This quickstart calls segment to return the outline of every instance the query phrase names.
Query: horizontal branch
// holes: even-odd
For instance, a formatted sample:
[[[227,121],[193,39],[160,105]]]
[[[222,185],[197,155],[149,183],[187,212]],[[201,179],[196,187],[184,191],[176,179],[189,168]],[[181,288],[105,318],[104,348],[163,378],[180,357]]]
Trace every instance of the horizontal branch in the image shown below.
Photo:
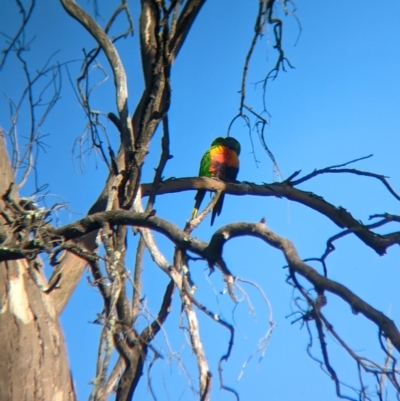
[[[343,208],[334,206],[315,194],[294,188],[287,184],[276,183],[259,185],[252,183],[230,183],[214,179],[193,177],[170,180],[159,183],[156,190],[158,194],[180,192],[192,189],[222,190],[229,194],[238,195],[272,196],[285,198],[302,204],[315,210],[324,215],[340,227],[345,227],[352,232],[366,244],[376,251],[380,255],[384,254],[387,248],[400,242],[400,232],[395,232],[384,235],[375,234],[366,226],[357,220]],[[67,241],[74,240],[99,229],[106,223],[117,225],[136,226],[148,228],[163,234],[182,249],[189,250],[197,254],[202,254],[207,244],[189,235],[170,222],[155,216],[155,211],[148,213],[137,213],[121,210],[112,211],[95,213],[78,221],[57,229],[49,226],[43,227],[41,235],[48,236],[53,246],[60,245]],[[0,248],[0,260],[18,259],[27,256],[29,252],[46,251],[49,244],[39,244],[33,240],[24,245],[23,250],[18,244],[8,242],[6,247]],[[151,192],[152,184],[143,184],[142,189],[143,196],[148,196]],[[219,261],[210,254],[206,259],[212,263]]]
[[[172,179],[161,182],[157,188],[157,194],[175,193],[189,190],[206,189],[212,191],[223,190],[225,193],[238,196],[242,196],[246,195],[284,198],[304,205],[324,215],[334,223],[341,228],[346,228],[353,232],[357,237],[367,245],[376,251],[379,255],[383,255],[390,246],[400,243],[400,232],[396,232],[384,235],[380,235],[373,232],[362,223],[354,218],[351,213],[342,207],[337,207],[324,200],[323,198],[311,192],[303,191],[293,187],[288,183],[257,184],[248,182],[234,183],[222,181],[215,179],[203,177],[189,177],[185,178]],[[142,184],[142,196],[149,196],[153,187],[153,184]]]
[[[4,247],[0,248],[0,261],[23,258],[36,253],[51,251],[50,246],[57,247],[62,246],[67,241],[75,240],[85,235],[98,230],[106,224],[113,226],[121,225],[145,227],[156,231],[164,235],[182,249],[190,251],[202,257],[212,264],[221,264],[224,244],[230,239],[242,236],[252,236],[261,239],[271,246],[282,251],[291,269],[306,278],[316,289],[328,291],[340,297],[351,307],[353,311],[361,313],[367,318],[376,324],[387,336],[400,352],[400,334],[394,323],[382,313],[375,309],[352,292],[345,286],[319,274],[316,270],[309,266],[300,259],[294,246],[290,241],[275,234],[262,223],[235,223],[222,227],[214,233],[209,244],[189,235],[170,222],[156,216],[152,213],[138,213],[122,210],[111,210],[90,215],[78,221],[57,229],[47,226],[41,227],[38,232],[47,245],[34,238],[24,246],[16,243],[14,248]],[[221,183],[226,186],[231,185],[239,186],[248,184],[233,184]],[[274,188],[280,188],[279,184],[273,184]],[[272,186],[268,186],[270,191]]]
[[[150,213],[138,213],[122,210],[113,210],[97,213],[87,216],[80,220],[57,229],[50,226],[44,227],[40,230],[41,237],[47,239],[45,244],[34,239],[26,243],[23,247],[16,243],[11,243],[6,247],[0,247],[0,261],[24,258],[35,252],[48,252],[51,243],[54,247],[62,246],[65,242],[78,239],[87,234],[101,229],[105,224],[109,224],[113,226],[123,225],[124,226],[136,226],[148,228],[163,234],[178,246],[185,250],[189,250],[201,256],[207,245],[206,243],[190,236],[173,224]]]

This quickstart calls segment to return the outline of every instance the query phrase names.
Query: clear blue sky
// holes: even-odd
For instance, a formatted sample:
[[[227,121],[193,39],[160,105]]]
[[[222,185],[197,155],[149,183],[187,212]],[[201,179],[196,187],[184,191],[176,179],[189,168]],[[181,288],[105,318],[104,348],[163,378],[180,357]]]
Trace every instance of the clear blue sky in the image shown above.
[[[375,157],[358,163],[356,167],[389,176],[392,186],[400,190],[399,154],[400,148],[400,4],[398,0],[364,1],[327,0],[318,2],[298,0],[296,14],[302,28],[301,32],[295,18],[282,16],[284,23],[284,49],[295,69],[280,74],[267,88],[266,102],[270,116],[267,131],[268,144],[286,178],[298,169],[307,174],[314,169],[338,164],[373,153]],[[241,380],[236,382],[242,365],[253,352],[268,328],[268,310],[257,292],[244,284],[256,312],[251,315],[245,301],[232,314],[233,306],[228,296],[218,294],[225,287],[218,271],[208,279],[204,261],[191,264],[200,301],[236,325],[235,347],[231,360],[224,367],[226,384],[235,388],[244,400],[335,400],[334,384],[306,354],[308,335],[306,329],[292,323],[292,290],[285,282],[284,259],[279,253],[254,239],[239,239],[228,244],[225,253],[228,266],[235,275],[257,282],[263,289],[272,306],[275,329],[262,362],[257,355],[248,365]],[[200,157],[216,136],[225,135],[230,121],[237,114],[243,62],[251,39],[258,2],[254,0],[208,1],[204,7],[173,68],[170,119],[172,159],[165,170],[165,177],[197,176]],[[58,201],[57,195],[68,202],[70,212],[60,213],[60,224],[76,220],[84,215],[102,188],[107,172],[99,158],[85,154],[85,172],[79,171],[79,162],[71,152],[75,140],[83,131],[85,121],[64,69],[62,97],[42,128],[48,148],[38,159],[39,182],[49,184],[49,203]],[[394,248],[382,259],[353,237],[337,242],[337,250],[328,260],[330,278],[338,280],[397,322],[400,318],[400,298],[398,286],[399,250]],[[222,214],[216,221],[215,228],[232,221],[259,221],[263,216],[272,230],[292,240],[303,258],[320,256],[324,252],[326,239],[339,231],[330,221],[303,206],[280,199],[227,196]],[[100,327],[90,324],[102,310],[101,297],[83,277],[61,320],[64,329],[72,371],[80,401],[88,398],[94,373]],[[28,37],[36,36],[27,57],[34,72],[56,50],[55,60],[68,63],[72,78],[78,74],[83,47],[89,50],[94,43],[79,24],[66,15],[58,2],[39,2],[28,30]],[[322,196],[331,203],[345,207],[358,219],[366,223],[370,214],[388,212],[399,215],[399,206],[379,182],[362,177],[326,174],[300,187]],[[180,307],[176,298],[165,328],[167,339],[160,333],[154,345],[166,356],[153,369],[151,376],[159,400],[194,400],[185,378],[167,347],[176,355],[180,353],[197,386],[195,362],[183,332],[178,329]],[[334,297],[328,296],[327,316],[346,341],[363,356],[383,360],[377,341],[377,330],[362,317],[353,315],[350,308]],[[261,183],[279,179],[253,133],[259,165],[255,165],[247,129],[238,121],[231,132],[242,144],[240,180]],[[252,84],[264,78],[276,60],[272,32],[267,28],[250,65],[247,102],[256,110],[262,110],[261,87]],[[212,398],[221,401],[233,399],[231,395],[219,390],[217,362],[227,346],[228,334],[200,314],[201,335],[214,377]],[[0,75],[0,127],[10,128],[8,101],[4,93],[16,100],[24,85],[23,76],[14,57],[10,56]],[[129,77],[130,109],[131,114],[143,87],[137,34],[118,45]],[[157,214],[182,227],[192,208],[194,192],[160,196],[156,203]],[[149,311],[157,313],[167,279],[147,257],[145,266],[144,291]],[[328,335],[327,339],[335,368],[346,384],[357,385],[355,365]],[[112,78],[94,93],[92,107],[106,113],[115,110]],[[18,17],[14,4],[9,0],[0,16],[0,31],[12,34]],[[149,181],[158,162],[160,133],[155,136],[144,170],[144,181]],[[212,232],[208,218],[194,234],[207,241]],[[145,377],[139,385],[137,399],[151,399]],[[161,248],[170,259],[174,250],[170,243],[157,235]],[[115,149],[118,145],[118,136],[111,124],[106,124]],[[22,137],[27,128],[25,116],[21,113],[18,132]],[[107,21],[107,2],[99,2],[100,12]],[[138,25],[138,7],[132,4],[135,29]],[[133,251],[138,238],[131,237],[129,243]],[[320,357],[319,347],[315,344],[314,355]],[[132,257],[127,263],[129,269],[134,265]],[[23,194],[29,194],[32,187],[28,185]],[[356,395],[344,388],[344,394]]]

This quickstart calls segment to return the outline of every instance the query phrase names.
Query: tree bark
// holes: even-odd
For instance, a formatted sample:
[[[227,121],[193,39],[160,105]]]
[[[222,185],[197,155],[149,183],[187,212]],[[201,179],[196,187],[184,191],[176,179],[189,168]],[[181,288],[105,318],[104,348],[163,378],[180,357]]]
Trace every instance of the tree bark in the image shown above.
[[[68,362],[63,335],[52,303],[48,294],[42,291],[28,273],[28,262],[22,259],[15,261],[8,261],[0,263],[0,347],[1,351],[0,364],[0,400],[17,401],[34,400],[47,401],[67,401],[76,399]],[[0,195],[4,195],[15,178],[6,151],[4,138],[0,135]],[[7,233],[7,224],[4,218],[0,215],[0,228],[2,232]],[[0,197],[0,208],[4,210],[4,202]],[[13,195],[17,200],[17,193]],[[4,236],[0,242],[4,242]]]

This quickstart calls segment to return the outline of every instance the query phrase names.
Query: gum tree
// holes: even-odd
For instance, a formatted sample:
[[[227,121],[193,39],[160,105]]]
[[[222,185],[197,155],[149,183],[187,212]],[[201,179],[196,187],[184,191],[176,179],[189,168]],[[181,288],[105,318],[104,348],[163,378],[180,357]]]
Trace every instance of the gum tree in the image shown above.
[[[211,273],[216,270],[224,282],[233,307],[238,302],[239,278],[232,274],[223,252],[227,242],[247,236],[254,237],[283,254],[288,268],[287,282],[293,289],[293,295],[300,321],[315,333],[320,352],[320,364],[333,381],[337,396],[349,399],[372,399],[363,377],[370,375],[376,378],[375,394],[382,400],[388,383],[399,394],[397,362],[394,351],[400,351],[400,334],[395,323],[347,287],[329,277],[326,262],[335,242],[346,236],[352,236],[379,255],[384,255],[389,248],[400,243],[400,233],[394,230],[380,235],[376,230],[400,219],[396,214],[371,212],[374,222],[368,226],[356,219],[351,212],[301,188],[301,184],[312,183],[316,176],[339,174],[362,176],[381,182],[394,199],[400,198],[384,176],[350,167],[357,160],[316,170],[303,176],[299,171],[275,183],[225,182],[208,178],[182,177],[164,180],[163,171],[171,158],[170,143],[176,139],[169,130],[169,111],[171,103],[171,70],[206,0],[166,1],[142,0],[136,36],[140,42],[144,89],[134,109],[128,103],[128,76],[116,43],[122,39],[130,40],[134,25],[128,2],[117,3],[106,24],[97,18],[95,5],[93,15],[72,0],[60,0],[64,11],[83,27],[97,45],[84,53],[81,74],[76,80],[76,94],[87,118],[86,133],[108,169],[103,189],[84,217],[66,225],[55,225],[52,218],[60,205],[43,206],[34,200],[20,197],[20,189],[34,174],[36,151],[43,143],[40,128],[61,95],[62,65],[51,63],[32,73],[23,56],[29,47],[24,31],[35,8],[34,0],[27,7],[18,1],[22,23],[7,39],[1,61],[2,66],[13,57],[20,61],[27,83],[19,102],[10,101],[12,111],[12,129],[2,131],[4,139],[0,144],[0,214],[1,305],[0,326],[2,357],[0,363],[0,399],[67,400],[76,398],[70,373],[63,335],[58,320],[88,265],[91,273],[91,284],[97,287],[105,306],[97,322],[102,325],[91,400],[106,400],[114,390],[118,401],[133,399],[137,385],[143,377],[149,354],[158,357],[153,341],[167,321],[174,297],[179,300],[183,322],[197,366],[197,383],[194,387],[199,400],[209,400],[212,386],[219,386],[237,399],[241,396],[235,389],[225,384],[224,369],[234,346],[235,326],[208,307],[206,301],[197,297],[196,288],[190,274],[192,262],[199,258],[206,261]],[[295,244],[266,227],[265,221],[232,223],[215,230],[207,241],[197,238],[195,232],[217,201],[222,191],[233,196],[255,196],[283,198],[300,204],[334,223],[342,231],[327,240],[326,252],[315,260],[321,267],[321,272],[299,257]],[[254,23],[254,32],[245,58],[241,81],[239,111],[232,121],[242,120],[259,133],[260,143],[253,146],[266,150],[278,172],[278,166],[264,136],[266,110],[258,110],[247,102],[248,72],[257,43],[267,28],[271,30],[277,57],[273,69],[267,72],[261,85],[265,94],[268,82],[292,67],[285,54],[282,43],[283,23],[279,16],[283,13],[296,18],[291,1],[260,0]],[[361,315],[376,327],[384,363],[365,358],[347,344],[326,316],[327,294],[337,297],[349,305],[354,313]],[[214,192],[212,200],[197,217],[180,227],[158,215],[154,207],[155,201],[163,202],[163,195],[204,188]],[[136,324],[143,311],[142,276],[145,250],[149,252],[155,264],[168,278],[158,313],[144,326]],[[328,333],[342,346],[359,371],[359,381],[354,398],[343,395],[342,378],[336,373],[325,338]],[[227,331],[229,339],[220,356],[217,373],[211,370],[199,328],[199,314],[203,314],[215,325],[220,325]],[[93,93],[90,79],[94,69],[106,68],[112,73],[116,112],[91,109]],[[142,182],[144,164],[151,144],[161,147],[160,158],[151,183]],[[29,136],[22,151],[17,133],[18,117],[22,102],[27,102],[30,115]],[[104,144],[104,118],[111,122],[120,139],[118,151]],[[127,241],[132,228],[137,237],[134,271],[131,275],[126,261]],[[156,244],[154,232],[165,236],[173,249],[173,257],[169,260]],[[122,17],[126,30],[111,36]],[[154,137],[158,127],[162,132],[161,144],[155,143]],[[102,68],[96,59],[103,54],[108,65]],[[50,277],[45,274],[44,265],[53,269]],[[110,358],[114,349],[118,356],[115,362]],[[272,322],[265,340],[272,334]],[[46,91],[51,86],[51,96]]]

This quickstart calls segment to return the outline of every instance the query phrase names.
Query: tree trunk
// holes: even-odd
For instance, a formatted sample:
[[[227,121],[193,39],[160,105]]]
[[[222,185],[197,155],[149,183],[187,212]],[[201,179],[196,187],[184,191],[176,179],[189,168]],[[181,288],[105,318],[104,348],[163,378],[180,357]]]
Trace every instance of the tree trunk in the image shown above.
[[[56,314],[49,295],[43,292],[37,285],[28,272],[28,262],[22,259],[14,261],[4,261],[0,263],[0,347],[1,351],[0,362],[0,400],[15,401],[35,400],[46,401],[76,400],[68,363],[63,334]],[[0,136],[0,197],[4,195],[14,178],[5,147],[4,139]],[[8,226],[4,218],[0,215],[0,229],[3,234],[0,238],[0,247],[7,239]],[[0,208],[4,211],[4,201],[0,198]]]

